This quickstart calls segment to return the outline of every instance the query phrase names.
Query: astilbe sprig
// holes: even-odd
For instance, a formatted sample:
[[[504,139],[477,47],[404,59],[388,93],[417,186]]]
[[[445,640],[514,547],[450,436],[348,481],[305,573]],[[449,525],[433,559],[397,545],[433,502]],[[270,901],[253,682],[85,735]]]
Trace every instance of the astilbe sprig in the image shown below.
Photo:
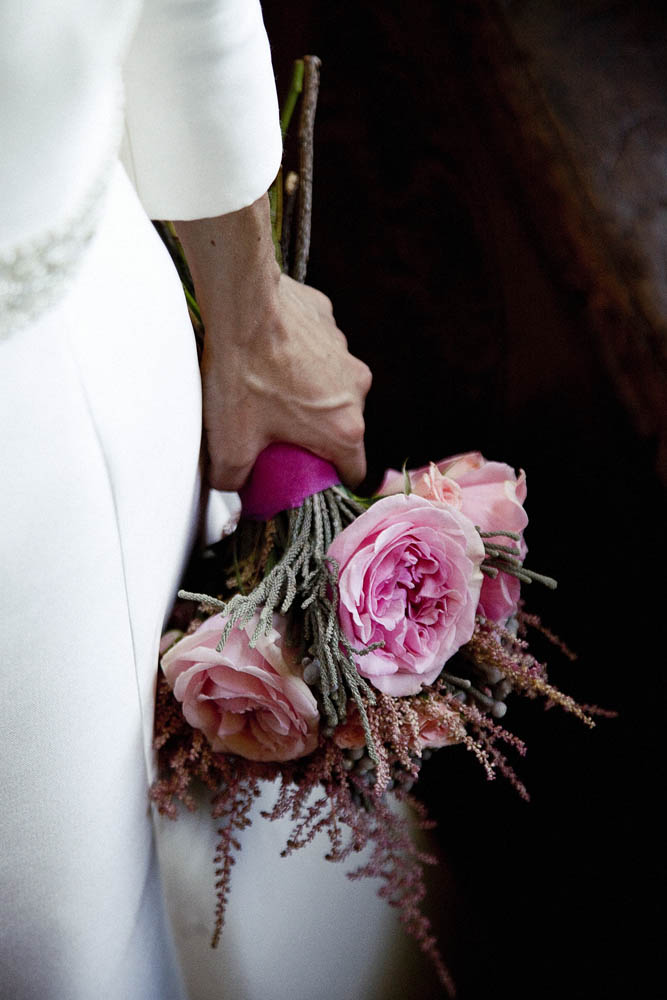
[[[525,744],[511,732],[500,726],[479,710],[476,705],[463,703],[450,694],[445,696],[453,707],[456,703],[463,725],[464,735],[461,741],[467,750],[471,751],[483,767],[489,780],[494,780],[498,771],[505,778],[525,801],[530,801],[529,793],[498,745],[503,743],[513,748],[520,756],[524,756],[526,752]]]
[[[373,810],[357,810],[354,818],[362,817],[364,840],[372,846],[369,859],[348,875],[350,879],[381,878],[384,882],[377,894],[396,910],[405,929],[417,943],[420,949],[432,963],[440,981],[451,997],[456,995],[454,983],[441,955],[430,921],[421,908],[426,892],[422,866],[437,864],[437,859],[419,849],[415,843],[409,821],[397,815],[386,797],[375,800]],[[400,788],[396,793],[397,800],[410,804],[417,817],[416,824],[423,829],[432,827],[419,804]]]
[[[250,811],[255,800],[260,795],[260,781],[256,772],[248,768],[237,769],[233,757],[223,757],[221,761],[216,761],[223,773],[223,784],[211,801],[211,812],[214,819],[223,820],[218,830],[218,841],[214,858],[216,899],[215,922],[211,945],[215,948],[219,942],[224,925],[226,907],[231,886],[232,869],[235,862],[235,852],[240,851],[241,845],[238,834],[251,825]]]
[[[541,696],[575,716],[588,727],[593,728],[596,724],[589,714],[571,696],[564,693],[547,680],[545,666],[534,658],[528,650],[526,641],[498,624],[479,619],[476,625],[473,635],[466,648],[469,654],[476,661],[497,669],[511,682],[512,690],[531,698]]]
[[[390,783],[386,777],[369,786],[364,774],[349,771],[349,759],[331,738],[322,737],[317,750],[307,758],[279,763],[250,761],[234,755],[214,752],[201,732],[189,726],[165,679],[159,678],[156,711],[160,773],[150,792],[159,812],[175,819],[180,803],[192,811],[197,807],[195,795],[203,787],[211,793],[211,814],[220,822],[215,857],[216,916],[211,945],[217,945],[223,928],[235,856],[241,847],[238,834],[250,824],[250,812],[263,780],[279,785],[275,805],[261,814],[269,821],[287,817],[293,825],[282,853],[283,857],[307,846],[319,833],[328,837],[327,861],[340,863],[368,848],[371,855],[357,868],[347,873],[350,879],[377,878],[384,883],[378,894],[398,911],[399,919],[434,965],[442,984],[454,996],[453,983],[441,957],[429,920],[419,909],[426,892],[422,866],[437,862],[414,844],[410,822],[391,805],[381,789]],[[409,788],[419,770],[409,749],[417,718],[410,705],[381,695],[385,709],[391,703],[392,711],[384,714],[379,706],[370,709],[370,723],[378,740],[388,737],[382,758],[387,773],[403,776],[392,784],[395,799],[413,806],[419,828],[431,828],[422,806],[409,796]]]
[[[368,789],[361,774],[348,772],[345,753],[331,741],[326,741],[308,763],[297,784],[290,784],[284,775],[278,797],[273,809],[263,814],[269,821],[288,816],[295,825],[282,855],[286,856],[310,843],[318,833],[325,833],[330,841],[326,860],[341,863],[368,847],[371,853],[361,865],[347,874],[352,881],[367,878],[380,879],[383,883],[377,894],[397,910],[400,921],[424,953],[432,962],[442,984],[453,997],[455,991],[451,977],[442,959],[430,922],[420,909],[426,890],[422,866],[437,864],[436,859],[415,844],[410,823],[382,794],[373,794],[372,808],[368,800]],[[434,826],[426,817],[424,808],[409,795],[407,789],[398,785],[393,789],[396,800],[412,806],[418,828],[428,829]],[[381,714],[377,706],[368,713],[373,727]],[[403,727],[397,718],[390,726],[394,732]],[[321,793],[313,800],[313,795],[318,788]],[[374,788],[382,787],[379,778]],[[389,757],[393,764],[398,759]]]
[[[154,746],[158,753],[159,775],[149,790],[150,798],[156,805],[160,813],[176,819],[179,802],[191,811],[196,810],[196,803],[191,790],[198,780],[212,791],[218,789],[220,780],[219,755],[215,754],[203,733],[189,725],[183,714],[181,705],[175,698],[163,675],[159,673],[157,685]]]
[[[570,649],[563,640],[552,631],[544,625],[538,615],[526,612],[520,601],[520,608],[518,614],[518,634],[522,638],[526,636],[529,627],[540,633],[545,638],[565,656],[569,661],[574,662],[578,659],[577,654]]]
[[[379,762],[376,770],[373,774],[372,796],[374,805],[379,801],[386,790],[394,786],[397,781],[408,787],[417,779],[419,772],[419,758],[421,754],[419,738],[419,717],[411,698],[398,699],[379,693],[376,705],[368,708],[369,722],[375,744],[381,748]]]

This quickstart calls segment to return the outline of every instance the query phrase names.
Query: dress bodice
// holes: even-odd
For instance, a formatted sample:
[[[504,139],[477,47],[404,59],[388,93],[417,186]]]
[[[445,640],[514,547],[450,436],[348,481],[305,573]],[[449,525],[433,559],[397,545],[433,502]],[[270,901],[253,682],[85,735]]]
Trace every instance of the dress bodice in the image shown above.
[[[231,212],[253,202],[269,186],[280,164],[281,144],[274,79],[259,3],[246,0],[206,0],[195,5],[183,0],[31,0],[5,0],[0,7],[0,62],[3,74],[0,132],[3,152],[0,162],[0,305],[6,331],[48,306],[75,268],[95,228],[100,202],[119,151],[147,212],[153,218],[200,218]]]

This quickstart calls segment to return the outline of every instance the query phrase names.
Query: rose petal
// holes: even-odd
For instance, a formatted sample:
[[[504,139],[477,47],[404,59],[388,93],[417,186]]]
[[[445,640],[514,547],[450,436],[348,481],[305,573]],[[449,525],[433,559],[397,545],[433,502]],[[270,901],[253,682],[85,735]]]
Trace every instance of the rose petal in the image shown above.
[[[394,494],[378,501],[333,540],[328,555],[339,563],[339,614],[342,630],[352,645],[359,647],[382,640],[384,647],[357,659],[357,670],[381,690],[393,695],[413,694],[435,680],[447,659],[471,637],[482,581],[480,565],[484,555],[483,544],[470,520],[452,506],[433,502],[415,495]]]
[[[224,615],[211,616],[195,631],[171,647],[162,659],[162,669],[177,699],[181,701],[184,715],[189,724],[203,731],[215,751],[238,754],[254,760],[277,761],[293,759],[311,752],[316,748],[319,716],[316,699],[300,675],[294,652],[285,643],[285,620],[275,614],[269,635],[260,637],[254,649],[248,644],[259,620],[258,614],[242,629],[233,629],[221,652],[216,647],[226,621]]]

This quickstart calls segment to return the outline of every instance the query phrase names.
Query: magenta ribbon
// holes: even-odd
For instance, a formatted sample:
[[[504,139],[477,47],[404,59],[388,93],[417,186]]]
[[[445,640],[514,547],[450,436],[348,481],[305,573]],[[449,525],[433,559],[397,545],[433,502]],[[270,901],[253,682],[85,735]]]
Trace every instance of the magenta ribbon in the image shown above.
[[[268,520],[280,511],[299,507],[307,497],[339,483],[340,478],[334,466],[329,462],[298,446],[280,442],[275,442],[266,447],[258,456],[249,479],[239,492],[242,502],[242,516],[255,520]]]

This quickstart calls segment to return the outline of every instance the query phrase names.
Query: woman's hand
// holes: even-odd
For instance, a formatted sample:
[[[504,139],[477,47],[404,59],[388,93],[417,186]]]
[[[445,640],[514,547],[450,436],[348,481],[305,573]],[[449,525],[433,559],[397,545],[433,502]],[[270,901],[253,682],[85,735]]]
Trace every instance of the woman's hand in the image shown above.
[[[216,489],[239,489],[248,476],[259,452],[273,440],[298,444],[332,462],[345,482],[355,486],[365,475],[363,404],[372,379],[368,367],[349,353],[345,337],[336,326],[330,301],[321,293],[280,274],[271,242],[268,201],[265,197],[246,209],[217,218],[176,224],[190,265],[206,329],[202,369],[205,429],[209,456],[209,481]]]
[[[230,335],[206,340],[202,364],[205,427],[210,461],[209,480],[218,489],[237,489],[245,482],[260,451],[273,440],[298,444],[334,463],[344,481],[356,485],[365,475],[363,403],[372,378],[367,366],[349,354],[345,338],[335,324],[330,301],[321,293],[279,274],[273,309],[256,320],[252,336],[241,340]]]

